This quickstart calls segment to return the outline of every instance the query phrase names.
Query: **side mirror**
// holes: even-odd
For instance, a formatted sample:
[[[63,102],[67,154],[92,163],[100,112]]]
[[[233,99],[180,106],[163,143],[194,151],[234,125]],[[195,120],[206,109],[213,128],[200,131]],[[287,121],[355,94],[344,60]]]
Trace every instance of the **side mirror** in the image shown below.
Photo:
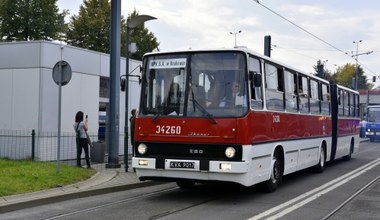
[[[262,75],[260,74],[255,74],[254,77],[254,85],[257,87],[261,87],[262,85]]]
[[[257,73],[256,71],[250,71],[249,74],[249,78],[252,82],[253,80],[253,85],[256,87],[261,87],[262,85],[262,75]]]
[[[120,83],[121,91],[124,92],[126,88],[126,79],[125,78],[121,78],[120,81]]]

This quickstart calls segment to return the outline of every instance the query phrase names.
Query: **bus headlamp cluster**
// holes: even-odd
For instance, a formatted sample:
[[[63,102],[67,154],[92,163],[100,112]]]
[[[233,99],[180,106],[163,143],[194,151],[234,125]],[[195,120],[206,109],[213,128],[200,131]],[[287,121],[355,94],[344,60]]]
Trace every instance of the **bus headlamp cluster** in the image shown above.
[[[137,150],[140,155],[144,155],[147,151],[147,145],[143,143],[142,143],[138,145]]]
[[[233,147],[227,147],[225,151],[225,156],[230,159],[234,157],[235,157],[236,153],[236,149]]]

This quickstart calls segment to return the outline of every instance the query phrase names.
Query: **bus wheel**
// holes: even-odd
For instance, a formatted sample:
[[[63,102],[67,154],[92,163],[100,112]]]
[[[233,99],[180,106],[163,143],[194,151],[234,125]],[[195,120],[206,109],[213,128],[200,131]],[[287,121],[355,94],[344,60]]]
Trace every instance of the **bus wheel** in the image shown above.
[[[318,164],[314,167],[314,171],[317,173],[322,173],[324,170],[326,160],[325,155],[325,148],[326,147],[322,146],[320,152],[320,156]]]
[[[274,154],[272,159],[273,161],[273,167],[271,172],[270,179],[265,182],[264,183],[264,190],[267,192],[274,192],[278,187],[282,181],[283,172],[282,161],[278,151],[276,150]]]
[[[352,157],[353,149],[354,151],[354,146],[353,141],[351,141],[349,153],[349,154],[345,156],[344,155],[342,159],[345,161],[349,161]]]
[[[189,180],[178,180],[180,181],[176,181],[176,183],[180,188],[185,189],[189,189],[193,187],[194,187],[195,183],[195,181]]]

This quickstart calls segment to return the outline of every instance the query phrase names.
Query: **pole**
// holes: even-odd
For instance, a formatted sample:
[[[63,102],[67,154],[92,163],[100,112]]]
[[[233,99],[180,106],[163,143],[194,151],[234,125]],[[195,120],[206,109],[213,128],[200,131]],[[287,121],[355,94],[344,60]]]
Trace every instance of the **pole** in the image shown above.
[[[129,100],[129,31],[130,29],[127,24],[126,35],[126,75],[125,94],[125,117],[124,134],[125,132],[124,141],[124,158],[125,168],[125,172],[128,172],[128,140],[129,142],[128,135],[128,124]]]
[[[141,24],[142,24],[146,21],[156,19],[156,18],[149,15],[139,15],[135,17],[127,20],[126,39],[126,71],[125,78],[126,76],[125,93],[125,114],[124,135],[124,154],[125,172],[128,172],[128,155],[129,137],[128,139],[129,134],[129,130],[128,126],[129,120],[128,114],[129,110],[129,33],[131,28],[134,28]],[[132,149],[132,153],[133,151],[135,149]]]
[[[61,108],[62,84],[63,79],[62,74],[62,59],[61,62],[59,64],[59,73],[60,77],[59,88],[59,92],[58,97],[59,95],[58,108],[58,131],[57,156],[56,173],[59,173],[60,171],[60,153],[61,135]]]
[[[36,134],[34,129],[32,129],[32,161],[36,160],[35,159],[35,136]]]
[[[237,46],[237,34],[241,33],[243,31],[240,30],[236,32],[230,32],[230,34],[234,35],[235,39],[235,49]]]
[[[355,61],[356,59],[355,74],[355,89],[358,90],[358,46],[359,42],[361,42],[361,40],[357,42],[356,43],[356,57]]]
[[[109,149],[108,164],[106,164],[106,168],[120,168],[119,159],[119,112],[120,100],[118,87],[120,83],[120,48],[121,18],[121,0],[111,0],[111,31],[110,64],[110,89],[109,98],[110,102],[109,117],[109,126],[107,126],[107,132],[109,132],[109,140],[107,140],[107,144]]]

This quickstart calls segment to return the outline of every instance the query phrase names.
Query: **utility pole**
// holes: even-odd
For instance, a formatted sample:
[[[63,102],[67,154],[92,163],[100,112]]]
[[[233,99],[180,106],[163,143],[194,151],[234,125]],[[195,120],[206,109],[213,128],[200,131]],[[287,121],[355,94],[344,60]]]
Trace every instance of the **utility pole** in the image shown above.
[[[353,89],[358,90],[359,73],[358,72],[358,56],[363,55],[367,55],[372,53],[374,51],[370,51],[362,53],[359,54],[358,51],[359,43],[363,41],[361,40],[357,40],[359,41],[353,41],[354,44],[356,44],[356,54],[351,56],[354,57],[356,61],[355,70],[355,88]]]
[[[121,26],[121,0],[111,0],[111,30],[110,35],[111,39],[110,52],[110,93],[109,98],[110,102],[109,115],[109,122],[106,130],[109,134],[109,138],[107,141],[107,145],[109,148],[108,163],[106,164],[106,168],[120,168],[121,166],[119,163],[119,109],[120,101],[118,86],[120,83],[120,58]]]

